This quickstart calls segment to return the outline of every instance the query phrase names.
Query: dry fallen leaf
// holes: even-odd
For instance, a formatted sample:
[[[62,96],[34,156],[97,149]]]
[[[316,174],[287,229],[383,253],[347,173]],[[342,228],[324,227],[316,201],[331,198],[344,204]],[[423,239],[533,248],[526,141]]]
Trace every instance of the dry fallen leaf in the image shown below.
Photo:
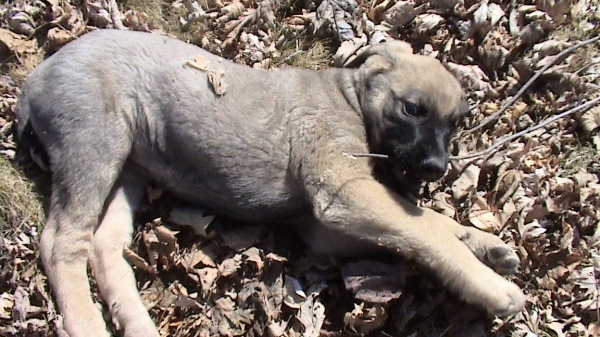
[[[54,49],[58,49],[63,46],[72,41],[76,38],[74,35],[60,28],[53,28],[48,31],[47,36],[48,40]]]
[[[132,265],[137,267],[152,275],[156,275],[157,273],[156,269],[151,267],[143,258],[133,251],[126,247],[124,247],[123,251],[123,255],[126,260]]]
[[[474,195],[471,200],[472,204],[469,214],[469,221],[476,227],[484,231],[489,232],[494,232],[500,229],[501,223],[489,206],[484,198],[478,195]]]
[[[207,58],[202,55],[198,55],[192,60],[190,60],[186,61],[186,64],[194,68],[205,71],[209,69],[211,62]]]
[[[208,78],[216,95],[223,96],[226,92],[228,87],[224,79],[225,71],[222,69],[212,70],[212,69],[208,71]]]
[[[367,334],[374,330],[382,327],[385,323],[388,317],[387,312],[381,304],[376,304],[371,307],[365,308],[365,303],[359,304],[354,304],[354,308],[351,313],[346,313],[344,319],[344,323],[351,329],[362,334]]]
[[[472,164],[467,167],[458,178],[453,182],[452,187],[452,192],[455,199],[459,200],[471,192],[477,187],[479,179],[479,175],[481,170],[478,166]]]
[[[36,45],[36,41],[34,39],[28,40],[23,36],[12,32],[6,29],[0,29],[0,53],[3,47],[7,48],[10,52],[15,53],[19,55],[25,53],[31,53],[35,52]]]
[[[208,229],[215,217],[212,215],[205,215],[207,212],[203,209],[187,207],[175,207],[169,214],[167,220],[180,225],[191,227],[195,235],[205,238],[214,237],[213,233]]]
[[[600,128],[600,106],[596,106],[583,113],[581,117],[581,124],[583,129],[585,133],[585,138],[590,137],[591,133]]]
[[[371,303],[385,303],[398,298],[402,295],[406,276],[406,272],[402,265],[391,265],[374,261],[361,261],[361,262],[345,264],[342,268],[342,275],[346,288],[359,300]]]

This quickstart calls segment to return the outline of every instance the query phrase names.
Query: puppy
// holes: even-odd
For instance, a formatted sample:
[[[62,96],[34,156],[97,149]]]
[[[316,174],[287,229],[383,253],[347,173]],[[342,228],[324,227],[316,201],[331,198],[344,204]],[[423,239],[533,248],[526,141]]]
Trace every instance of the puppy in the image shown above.
[[[73,41],[43,62],[27,79],[17,105],[17,137],[22,148],[27,150],[31,140],[42,145],[52,173],[52,193],[49,213],[40,241],[41,258],[67,331],[71,337],[109,336],[101,314],[93,303],[86,268],[90,262],[101,294],[118,326],[126,337],[159,335],[138,294],[132,269],[122,257],[123,247],[132,243],[132,217],[148,183],[155,184],[186,201],[238,219],[268,222],[283,222],[307,218],[302,229],[310,247],[319,252],[344,254],[361,245],[383,247],[415,261],[433,272],[447,287],[469,303],[480,306],[491,314],[506,315],[522,310],[526,298],[518,287],[499,275],[514,272],[520,262],[514,252],[496,236],[462,226],[450,218],[408,202],[396,193],[410,187],[410,181],[435,180],[444,174],[448,160],[447,149],[451,133],[467,109],[459,84],[436,59],[412,54],[409,45],[395,41],[372,46],[356,58],[349,68],[319,71],[288,69],[274,71],[256,70],[221,59],[197,47],[173,39],[140,32],[98,30]],[[216,95],[205,71],[191,67],[185,62],[200,56],[209,61],[210,70],[223,70],[227,89],[224,95]],[[353,158],[347,153],[387,153],[389,161]]]

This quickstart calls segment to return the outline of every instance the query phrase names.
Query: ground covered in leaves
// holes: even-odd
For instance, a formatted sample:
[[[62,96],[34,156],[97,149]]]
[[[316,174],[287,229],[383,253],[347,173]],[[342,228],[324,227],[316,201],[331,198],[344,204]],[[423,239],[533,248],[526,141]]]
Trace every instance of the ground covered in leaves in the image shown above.
[[[528,295],[527,310],[508,318],[489,318],[445,292],[436,280],[412,264],[396,260],[340,260],[307,254],[301,244],[287,230],[259,225],[245,226],[198,210],[181,207],[166,194],[151,188],[137,219],[138,227],[133,245],[123,252],[136,270],[140,292],[163,336],[600,336],[600,158],[600,109],[597,105],[600,80],[600,49],[597,40],[578,47],[579,42],[599,35],[600,6],[597,0],[529,0],[495,1],[450,0],[420,1],[382,0],[358,2],[354,0],[166,0],[88,0],[0,0],[0,336],[63,336],[61,316],[54,309],[45,276],[39,266],[37,244],[48,194],[48,175],[26,161],[17,166],[11,130],[15,103],[21,81],[45,57],[88,31],[106,28],[129,29],[171,35],[252,67],[271,69],[294,66],[318,69],[347,64],[362,47],[393,38],[410,42],[416,52],[437,57],[458,77],[469,93],[473,111],[452,143],[452,167],[443,180],[423,186],[421,204],[435,209],[464,223],[496,234],[515,247],[523,261],[517,274],[511,277]],[[485,150],[509,136],[524,131],[587,102],[588,106],[473,158],[463,157]]]

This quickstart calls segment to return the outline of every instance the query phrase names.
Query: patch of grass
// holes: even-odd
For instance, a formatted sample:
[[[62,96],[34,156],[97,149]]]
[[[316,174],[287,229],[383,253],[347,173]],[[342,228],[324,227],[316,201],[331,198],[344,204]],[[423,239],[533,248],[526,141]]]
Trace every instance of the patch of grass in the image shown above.
[[[182,29],[179,19],[187,14],[187,10],[185,6],[175,7],[171,2],[163,0],[127,0],[123,2],[124,9],[130,8],[140,12],[144,12],[148,18],[148,22],[151,27],[160,28],[166,33],[173,35],[183,41],[194,44],[199,45],[202,36],[207,30],[205,26],[202,22],[194,22],[184,29]],[[202,8],[206,8],[204,4],[201,3]]]
[[[19,61],[9,64],[7,74],[14,80],[17,85],[21,85],[25,79],[33,69],[43,61],[44,57],[44,50],[40,48],[33,54],[29,54],[19,58]]]
[[[302,36],[293,41],[287,42],[279,49],[281,53],[280,57],[274,62],[277,64],[287,64],[291,66],[302,68],[317,70],[329,68],[332,64],[333,54],[330,47],[322,41],[308,41],[308,39]]]
[[[170,24],[168,21],[169,17],[166,16],[165,9],[171,5],[169,3],[163,0],[127,0],[122,3],[126,9],[130,8],[140,12],[143,12],[147,15],[149,24],[154,27],[159,27],[164,28]]]
[[[583,170],[586,170],[591,173],[600,173],[600,167],[599,156],[596,150],[591,143],[577,143],[572,145],[571,145],[566,149],[563,160],[560,161],[565,176],[571,176]]]
[[[587,22],[588,13],[579,11],[573,10],[571,14],[573,19],[568,20],[550,34],[549,39],[554,40],[582,41],[592,38],[598,34],[598,29],[583,29],[582,22]],[[568,63],[566,71],[571,72],[577,71],[590,65],[592,58],[599,56],[599,50],[596,42],[579,48],[573,52],[573,57]]]
[[[25,177],[23,173],[14,168],[9,159],[4,156],[0,155],[0,236],[10,233],[13,229],[18,227],[25,223],[41,223],[44,219],[44,212],[40,196],[36,191],[35,184]]]

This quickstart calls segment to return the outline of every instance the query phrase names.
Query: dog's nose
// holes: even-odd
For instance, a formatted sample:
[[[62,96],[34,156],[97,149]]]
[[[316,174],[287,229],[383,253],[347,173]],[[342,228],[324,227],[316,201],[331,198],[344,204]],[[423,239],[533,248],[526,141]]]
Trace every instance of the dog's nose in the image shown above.
[[[424,180],[429,181],[433,181],[441,178],[445,174],[447,167],[448,159],[435,156],[432,156],[425,159],[422,163],[420,168],[421,170],[421,176]]]

